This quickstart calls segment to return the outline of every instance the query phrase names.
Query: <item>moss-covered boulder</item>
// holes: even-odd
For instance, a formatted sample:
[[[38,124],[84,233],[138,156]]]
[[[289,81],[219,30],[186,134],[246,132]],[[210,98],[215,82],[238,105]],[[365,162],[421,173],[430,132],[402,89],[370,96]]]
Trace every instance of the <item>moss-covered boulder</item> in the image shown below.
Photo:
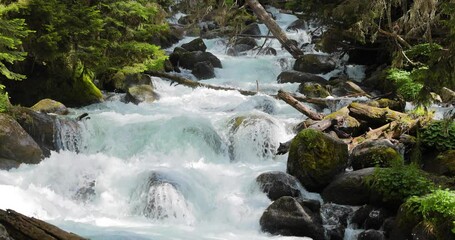
[[[143,85],[138,85],[130,87],[128,89],[125,99],[127,102],[131,102],[135,104],[138,104],[143,102],[147,103],[151,103],[158,99],[158,94],[154,92],[154,91],[153,87],[149,84],[141,84]]]
[[[287,165],[287,172],[296,177],[307,190],[319,192],[331,182],[336,175],[343,172],[347,164],[348,158],[348,145],[341,141],[319,131],[312,129],[306,129],[297,134],[291,143]]]
[[[43,157],[43,153],[38,145],[28,133],[17,123],[15,119],[8,115],[0,113],[0,158],[3,158],[16,161],[20,163],[39,163]]]
[[[444,175],[450,177],[454,177],[455,175],[455,150],[449,150],[440,154],[434,159],[430,160],[426,160],[425,163],[424,169],[429,172],[435,173],[439,175]]]
[[[321,84],[309,82],[307,82],[299,85],[299,92],[303,94],[307,97],[325,98],[326,97],[330,96],[330,94],[328,90],[323,86]]]
[[[392,143],[388,140],[384,139],[378,140],[369,140],[362,143],[356,146],[352,151],[350,157],[352,166],[354,170],[371,167],[390,167],[395,162],[402,162],[403,158]]]
[[[273,234],[288,236],[304,236],[309,237],[315,240],[324,240],[324,232],[321,219],[318,213],[314,213],[307,207],[296,199],[288,196],[284,196],[273,202],[265,211],[261,217],[260,220],[261,229],[266,232]]]
[[[317,74],[326,73],[331,71],[335,69],[336,65],[334,61],[332,60],[330,56],[326,55],[316,54],[305,54],[297,59],[295,62],[293,69],[297,71],[310,73]]]
[[[69,113],[69,111],[64,104],[54,100],[46,98],[46,99],[41,100],[37,103],[31,107],[31,109],[39,112],[46,113],[53,113],[63,115],[65,115]]]
[[[129,87],[137,85],[146,84],[150,84],[151,82],[150,76],[149,76],[145,74],[126,74],[121,72],[117,72],[108,84],[108,88],[112,88],[113,90],[123,92],[127,92]]]
[[[369,203],[370,199],[370,190],[365,180],[369,176],[371,176],[374,172],[374,168],[367,168],[359,170],[350,172],[346,172],[339,175],[323,190],[321,195],[325,202],[331,202],[346,205],[361,205]]]
[[[347,107],[343,107],[337,111],[330,114],[325,117],[324,119],[335,120],[337,120],[339,124],[338,123],[338,128],[344,132],[345,132],[354,136],[356,136],[361,133],[363,128],[360,122],[355,118],[349,115],[349,110]]]

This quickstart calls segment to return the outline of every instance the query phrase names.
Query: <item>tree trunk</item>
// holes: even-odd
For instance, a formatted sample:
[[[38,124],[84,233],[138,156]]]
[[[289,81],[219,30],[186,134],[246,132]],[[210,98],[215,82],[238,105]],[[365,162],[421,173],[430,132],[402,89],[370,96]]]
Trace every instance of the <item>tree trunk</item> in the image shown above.
[[[284,101],[311,119],[317,121],[322,120],[323,116],[323,115],[313,111],[305,106],[300,102],[293,97],[288,93],[282,90],[279,90],[277,96]]]
[[[285,33],[266,11],[260,3],[256,0],[246,0],[246,2],[252,9],[255,14],[268,28],[272,33],[279,41],[282,45],[293,57],[297,59],[299,57],[303,55],[303,52],[298,48],[294,42],[288,39]]]
[[[12,210],[5,211],[0,209],[0,224],[4,226],[8,233],[13,239],[18,240],[83,240],[85,239],[72,233],[69,233],[57,227],[35,218],[31,218],[16,212]]]

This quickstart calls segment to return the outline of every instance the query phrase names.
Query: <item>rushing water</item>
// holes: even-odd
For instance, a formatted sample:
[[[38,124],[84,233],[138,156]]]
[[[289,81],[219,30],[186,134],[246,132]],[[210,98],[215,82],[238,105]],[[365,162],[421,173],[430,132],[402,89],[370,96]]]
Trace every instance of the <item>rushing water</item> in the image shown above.
[[[274,94],[281,88],[291,91],[297,90],[297,84],[278,84],[275,79],[281,71],[292,66],[293,59],[281,48],[276,40],[269,40],[270,45],[278,50],[278,56],[256,56],[256,51],[251,51],[247,55],[235,57],[225,55],[226,50],[225,39],[204,40],[209,50],[222,60],[223,68],[216,70],[217,78],[204,81],[212,84],[227,85],[255,91],[258,83],[260,94],[253,96],[244,96],[235,91],[219,91],[201,88],[192,89],[181,86],[170,86],[168,82],[155,78],[150,78],[161,98],[153,104],[127,104],[113,100],[79,109],[71,109],[74,116],[87,112],[90,117],[81,123],[82,134],[75,134],[72,128],[63,129],[58,137],[64,150],[56,152],[37,165],[22,165],[17,169],[0,172],[0,209],[10,208],[25,214],[46,220],[68,230],[92,239],[295,239],[291,237],[271,236],[260,231],[259,218],[271,201],[257,189],[255,178],[261,173],[273,170],[286,171],[286,156],[275,156],[274,152],[279,144],[293,137],[292,126],[305,118],[290,106],[265,94]],[[303,42],[311,42],[310,38],[305,31],[288,33],[290,37]],[[284,27],[294,20],[294,15],[277,14],[279,24]],[[263,39],[258,41],[259,45],[263,44]],[[189,42],[190,37],[181,42]]]

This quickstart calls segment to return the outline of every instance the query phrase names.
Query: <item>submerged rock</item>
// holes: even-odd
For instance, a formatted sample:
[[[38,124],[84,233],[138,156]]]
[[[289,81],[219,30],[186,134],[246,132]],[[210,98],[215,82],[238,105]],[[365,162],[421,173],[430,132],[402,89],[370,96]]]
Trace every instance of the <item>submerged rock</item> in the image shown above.
[[[339,175],[323,190],[321,195],[325,202],[331,202],[346,205],[361,205],[369,203],[370,197],[370,188],[366,185],[365,180],[366,177],[372,175],[374,172],[374,168],[367,168],[356,171],[350,172],[346,172]]]
[[[40,101],[31,107],[31,109],[39,112],[46,113],[53,113],[63,115],[65,115],[69,113],[69,111],[66,107],[66,106],[59,102],[51,99],[46,99],[40,100]]]
[[[351,159],[351,164],[354,170],[358,170],[363,168],[374,167],[376,166],[381,167],[389,167],[395,162],[399,162],[403,161],[403,157],[401,155],[390,141],[385,139],[379,140],[369,140],[362,143],[358,145],[353,149],[350,157]]]
[[[312,238],[315,240],[324,240],[324,231],[322,226],[322,222],[318,214],[313,212],[293,198],[288,196],[284,196],[273,202],[265,211],[261,217],[260,220],[261,229],[266,232],[287,236],[304,236]]]
[[[199,79],[207,79],[214,78],[215,76],[214,68],[212,64],[208,61],[204,61],[206,62],[200,62],[196,63],[193,70],[192,69],[192,74]]]
[[[287,172],[296,177],[307,190],[320,192],[330,183],[336,175],[344,171],[348,160],[348,145],[341,141],[319,131],[312,129],[306,129],[297,134],[297,135],[293,140],[290,147],[288,160],[287,163]]]
[[[286,30],[295,30],[293,31],[298,30],[303,30],[308,28],[308,25],[306,21],[302,19],[298,19],[296,20],[289,25]]]
[[[187,52],[180,54],[179,62],[179,66],[180,66],[187,69],[193,70],[196,63],[209,61],[215,68],[222,68],[222,66],[221,62],[216,56],[209,52],[206,52],[196,51],[194,52]]]
[[[0,113],[0,157],[9,160],[13,160],[19,163],[30,163],[34,164],[40,162],[43,156],[43,153],[39,146],[29,134],[22,128],[18,122],[10,116],[5,114]],[[8,166],[6,167],[15,165],[9,161],[1,161]]]
[[[300,193],[298,186],[298,180],[291,175],[287,174],[283,172],[275,171],[263,173],[256,178],[256,181],[260,187],[263,192],[267,194],[268,198],[273,201],[278,199],[283,196],[299,197]]]

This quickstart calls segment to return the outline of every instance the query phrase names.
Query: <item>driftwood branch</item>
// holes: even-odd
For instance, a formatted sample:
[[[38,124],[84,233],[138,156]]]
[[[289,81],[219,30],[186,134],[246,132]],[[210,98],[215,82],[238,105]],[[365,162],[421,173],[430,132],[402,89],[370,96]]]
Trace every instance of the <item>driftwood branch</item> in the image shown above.
[[[168,73],[156,71],[148,71],[144,73],[154,76],[162,78],[162,79],[178,83],[179,84],[187,86],[192,88],[203,87],[216,90],[223,90],[230,91],[228,90],[237,91],[243,95],[245,95],[249,96],[257,94],[257,92],[253,91],[244,90],[230,87],[218,86],[200,82],[192,80],[179,76]]]
[[[293,57],[297,59],[299,57],[303,55],[302,50],[298,48],[296,44],[292,41],[288,39],[285,33],[266,11],[260,3],[256,0],[246,0],[246,4],[252,9],[255,14],[268,28],[272,33],[279,41],[282,45]]]
[[[323,115],[313,111],[304,105],[293,97],[288,93],[282,90],[280,90],[279,89],[277,97],[284,101],[293,107],[297,110],[313,120],[322,120],[323,116]]]

